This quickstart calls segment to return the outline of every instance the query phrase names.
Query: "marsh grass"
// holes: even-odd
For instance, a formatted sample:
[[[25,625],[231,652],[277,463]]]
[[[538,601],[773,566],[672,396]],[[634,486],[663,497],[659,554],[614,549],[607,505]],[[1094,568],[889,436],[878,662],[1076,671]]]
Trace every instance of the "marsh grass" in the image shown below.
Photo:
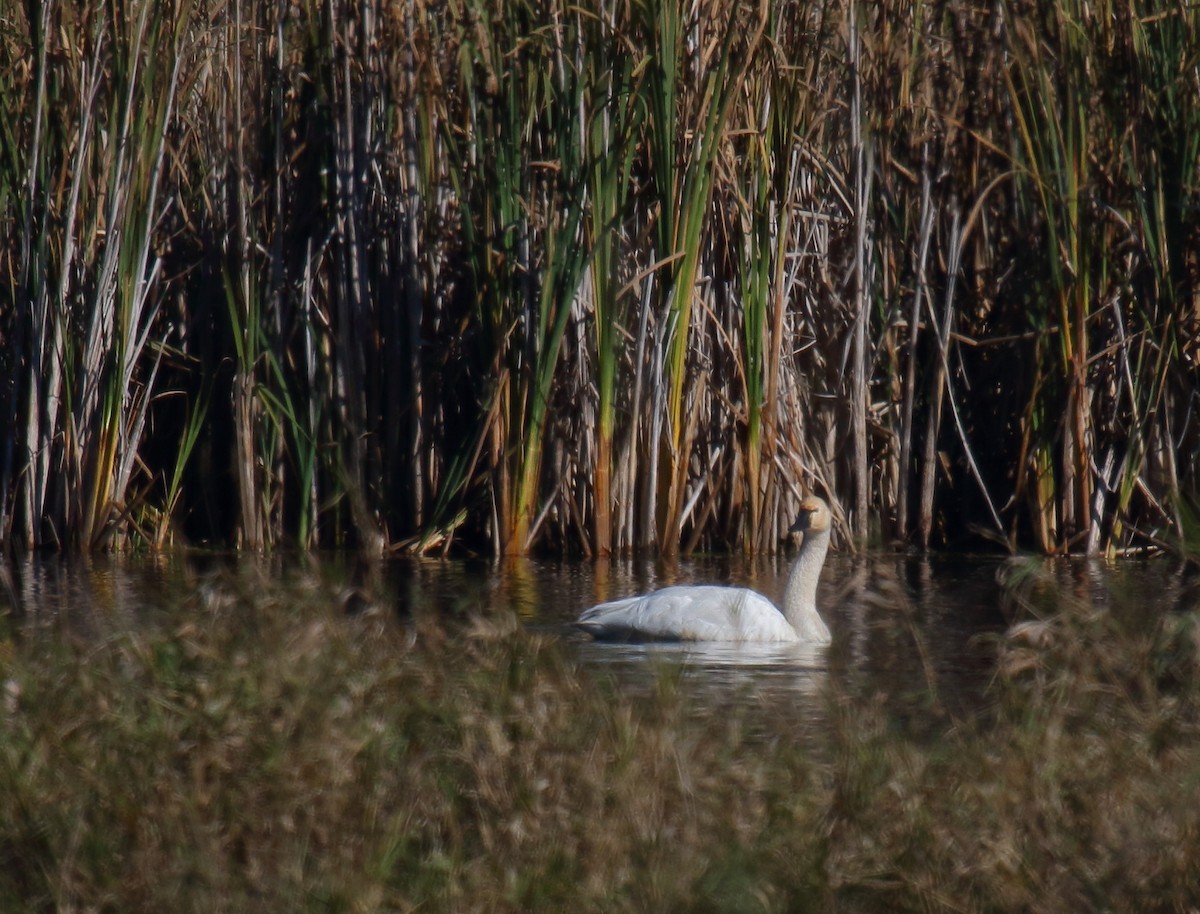
[[[10,3],[0,15],[0,544],[91,551],[200,540],[257,549],[354,545],[366,550],[616,553],[775,548],[799,494],[816,490],[834,501],[838,540],[915,539],[921,547],[978,538],[1048,552],[1113,552],[1183,534],[1179,504],[1197,489],[1200,95],[1195,4],[1154,8],[1077,0],[961,8],[946,4],[595,2],[469,0],[465,3],[226,0],[205,4]]]
[[[971,717],[949,715],[929,696],[892,697],[833,678],[823,696],[755,696],[716,708],[692,689],[676,664],[659,668],[649,692],[633,695],[601,668],[580,668],[562,639],[528,632],[507,614],[397,620],[382,595],[368,593],[353,616],[338,610],[337,586],[313,573],[266,585],[256,571],[197,579],[173,609],[144,609],[136,619],[102,611],[83,632],[55,620],[7,625],[0,657],[0,796],[0,902],[11,911],[475,910],[900,911],[1187,910],[1200,881],[1200,757],[1196,621],[1185,614],[1136,627],[1137,614],[1069,594],[1062,578],[1019,567],[1008,585],[1013,607],[1042,621],[995,642],[996,671],[985,709]],[[816,730],[805,700],[820,704],[826,723]]]

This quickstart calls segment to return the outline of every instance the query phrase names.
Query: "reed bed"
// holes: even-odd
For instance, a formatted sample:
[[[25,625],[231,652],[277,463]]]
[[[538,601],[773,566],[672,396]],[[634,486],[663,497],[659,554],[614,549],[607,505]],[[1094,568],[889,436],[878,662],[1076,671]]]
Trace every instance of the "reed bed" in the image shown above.
[[[432,911],[942,911],[1189,910],[1200,878],[1197,623],[1192,615],[1165,616],[1149,625],[1136,594],[1101,608],[1069,595],[1061,579],[1029,565],[1014,567],[1009,588],[1021,611],[1051,616],[994,645],[995,674],[982,708],[951,715],[935,691],[889,693],[839,674],[836,657],[821,695],[756,694],[751,674],[741,697],[717,704],[668,664],[635,693],[600,669],[579,669],[563,639],[530,633],[503,611],[482,614],[467,600],[458,619],[420,616],[402,623],[381,603],[345,616],[334,584],[318,575],[208,575],[162,598],[169,608],[116,606],[87,618],[5,615],[0,662],[0,896],[5,910],[242,911],[250,909]],[[922,637],[893,614],[880,619],[888,638]]]
[[[774,548],[800,493],[814,489],[834,501],[842,542],[962,543],[964,536],[1048,552],[1117,551],[1178,540],[1198,490],[1200,366],[1200,13],[1193,4],[1005,3],[983,8],[919,0],[879,7],[844,1],[746,4],[529,0],[112,2],[51,2],[0,12],[0,437],[0,536],[7,548],[99,549],[209,542],[247,547],[357,545],[368,551],[471,549],[496,553]]]

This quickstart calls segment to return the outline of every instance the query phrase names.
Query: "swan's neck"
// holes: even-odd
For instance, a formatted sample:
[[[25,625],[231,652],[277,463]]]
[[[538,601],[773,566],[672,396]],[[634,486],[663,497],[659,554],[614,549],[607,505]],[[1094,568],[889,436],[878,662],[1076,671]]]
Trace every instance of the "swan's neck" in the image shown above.
[[[818,580],[826,556],[831,532],[825,530],[818,532],[806,532],[800,551],[791,568],[783,599],[783,608],[786,619],[800,636],[816,640],[829,638],[828,628],[818,614],[816,606],[816,593]]]

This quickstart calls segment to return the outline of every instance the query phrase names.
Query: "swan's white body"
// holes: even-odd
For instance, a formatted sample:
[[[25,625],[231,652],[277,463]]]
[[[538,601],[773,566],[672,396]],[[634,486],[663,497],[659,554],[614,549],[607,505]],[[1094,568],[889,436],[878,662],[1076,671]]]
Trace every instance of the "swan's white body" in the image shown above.
[[[702,585],[669,587],[652,593],[601,604],[584,611],[575,624],[597,638],[745,642],[802,642],[827,645],[832,638],[815,605],[816,586],[828,547],[830,532],[830,512],[822,499],[810,497],[803,500],[798,521],[792,530],[804,530],[804,543],[791,569],[781,610],[765,597],[747,588]]]

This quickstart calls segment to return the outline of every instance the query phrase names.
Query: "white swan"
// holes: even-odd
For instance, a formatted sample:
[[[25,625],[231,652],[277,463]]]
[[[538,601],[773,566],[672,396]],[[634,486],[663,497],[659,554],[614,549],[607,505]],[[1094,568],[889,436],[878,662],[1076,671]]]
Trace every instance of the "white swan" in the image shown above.
[[[782,612],[767,598],[747,588],[715,586],[672,586],[648,594],[600,604],[583,611],[575,625],[599,639],[632,639],[741,642],[802,642],[828,645],[831,633],[817,611],[815,598],[817,584],[830,539],[831,513],[825,501],[811,495],[802,500],[798,518],[791,530],[805,533],[802,547],[792,566],[785,591]]]

